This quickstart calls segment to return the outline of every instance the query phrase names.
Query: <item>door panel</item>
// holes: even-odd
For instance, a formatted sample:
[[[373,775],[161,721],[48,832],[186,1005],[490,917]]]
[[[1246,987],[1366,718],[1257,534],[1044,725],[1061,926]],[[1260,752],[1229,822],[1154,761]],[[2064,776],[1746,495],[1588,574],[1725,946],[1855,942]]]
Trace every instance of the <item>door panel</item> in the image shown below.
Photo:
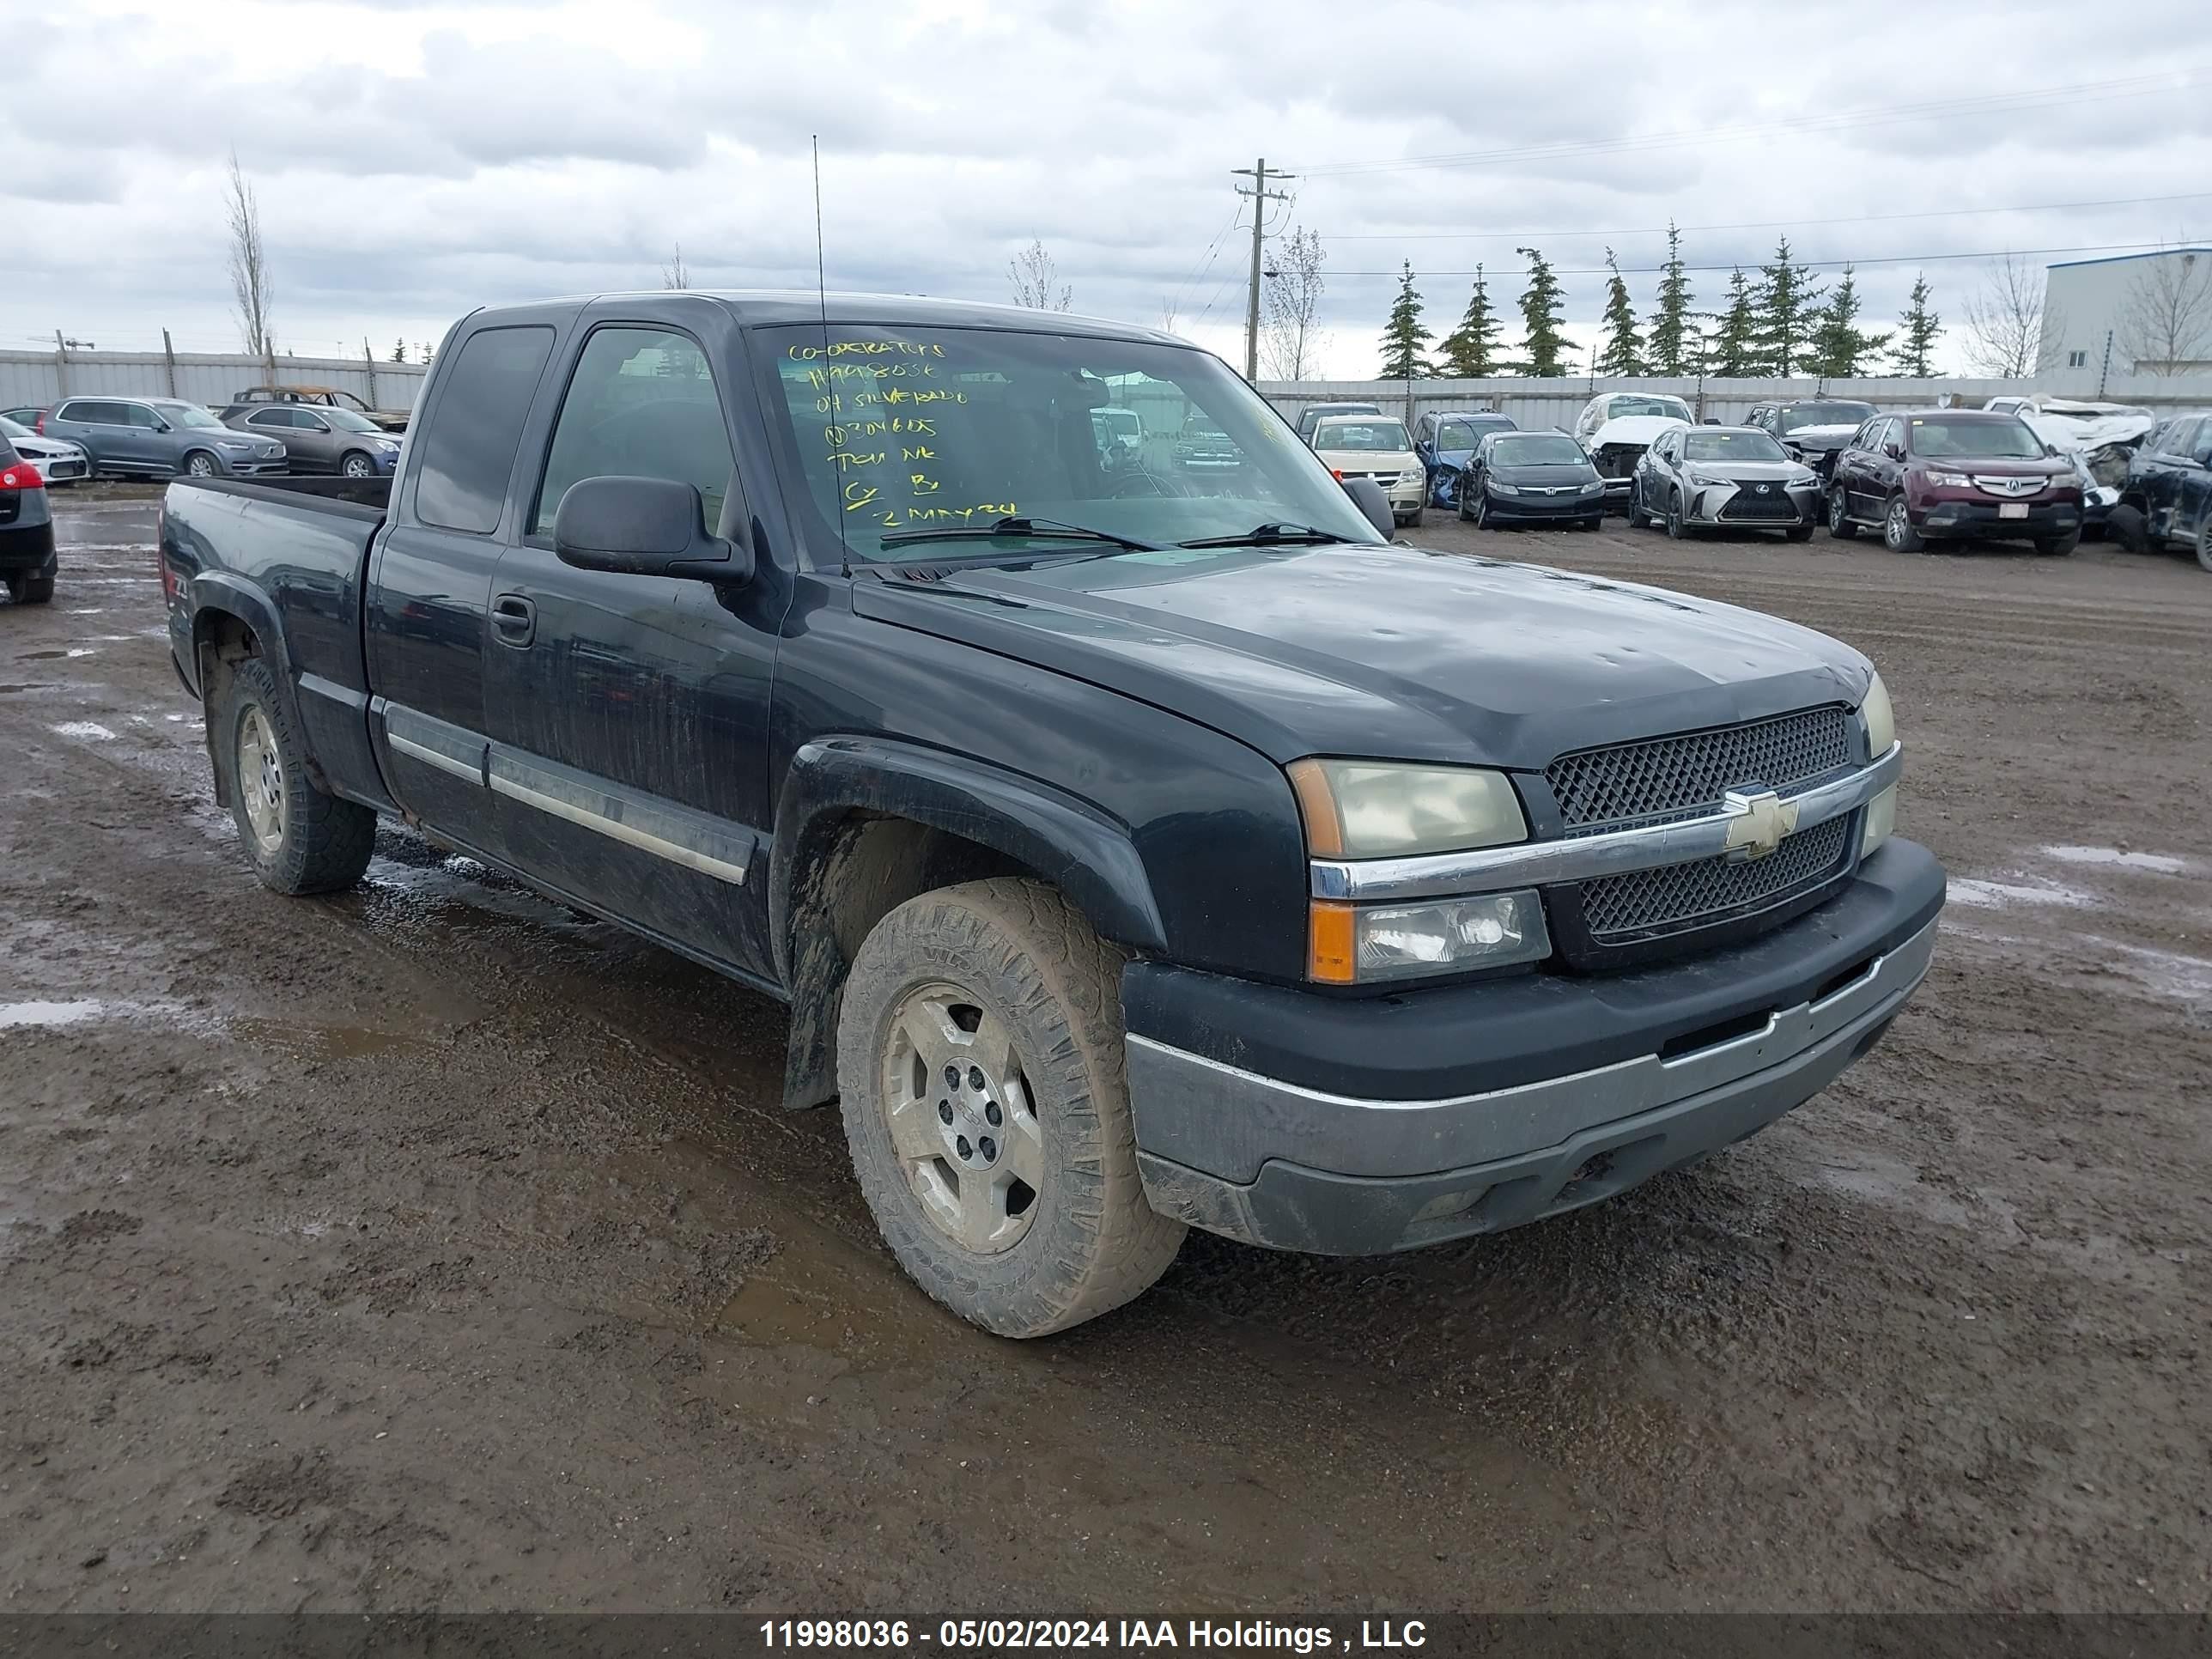
[[[735,471],[729,428],[705,349],[687,332],[603,313],[578,343],[523,542],[507,550],[497,568],[492,604],[531,615],[529,631],[495,632],[486,665],[492,788],[507,858],[526,874],[602,904],[704,956],[768,973],[764,866],[753,854],[769,820],[765,745],[778,614],[773,583],[739,586],[579,569],[562,562],[550,543],[561,495],[573,483],[594,476],[647,476],[689,483],[699,490],[706,528],[718,529]]]

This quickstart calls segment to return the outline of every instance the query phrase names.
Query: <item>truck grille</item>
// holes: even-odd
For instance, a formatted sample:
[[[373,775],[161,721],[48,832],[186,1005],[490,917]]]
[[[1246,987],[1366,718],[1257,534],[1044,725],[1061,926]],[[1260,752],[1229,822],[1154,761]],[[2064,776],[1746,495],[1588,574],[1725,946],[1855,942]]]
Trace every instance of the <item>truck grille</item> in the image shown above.
[[[1580,884],[1583,925],[1593,941],[1601,945],[1695,928],[1809,891],[1842,872],[1846,862],[1855,814],[1845,814],[1784,839],[1773,854],[1756,861],[1732,862],[1724,857],[1597,878]]]
[[[1784,791],[1846,767],[1853,761],[1849,709],[1830,705],[1729,727],[1590,750],[1560,757],[1545,770],[1569,836],[1595,833],[1633,823],[1688,817],[1720,809],[1726,792],[1755,787]]]

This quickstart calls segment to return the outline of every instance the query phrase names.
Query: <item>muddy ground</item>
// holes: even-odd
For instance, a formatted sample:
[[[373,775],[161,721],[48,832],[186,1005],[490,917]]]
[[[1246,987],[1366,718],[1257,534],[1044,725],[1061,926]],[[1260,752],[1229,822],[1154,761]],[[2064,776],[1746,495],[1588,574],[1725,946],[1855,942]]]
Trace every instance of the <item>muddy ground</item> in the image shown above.
[[[61,499],[61,589],[53,606],[0,612],[0,1607],[50,1609],[753,1608],[1105,1612],[1441,1608],[2202,1608],[2212,1589],[2212,1408],[2205,1400],[2212,1229],[2212,898],[2203,802],[2212,757],[2212,580],[2183,561],[2117,554],[1896,557],[1863,544],[1670,543],[1649,533],[1484,535],[1433,521],[1421,539],[1650,580],[1770,609],[1854,641],[1886,672],[1909,748],[1905,831],[1932,844],[1955,878],[1934,975],[1881,1049],[1807,1109],[1701,1169],[1521,1233],[1391,1259],[1342,1262],[1266,1255],[1196,1236],[1152,1296],[1063,1338],[1019,1346],[979,1336],[911,1291],[875,1242],[831,1115],[777,1112],[783,1018],[775,1005],[392,830],[357,894],[285,901],[250,878],[209,795],[198,719],[167,665],[145,501]]]

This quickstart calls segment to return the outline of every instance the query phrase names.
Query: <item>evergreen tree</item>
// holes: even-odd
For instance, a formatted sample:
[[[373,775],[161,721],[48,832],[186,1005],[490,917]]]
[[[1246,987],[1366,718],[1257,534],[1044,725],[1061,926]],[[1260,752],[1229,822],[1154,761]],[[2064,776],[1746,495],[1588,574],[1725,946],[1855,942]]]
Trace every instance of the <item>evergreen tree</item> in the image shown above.
[[[1400,292],[1391,308],[1380,343],[1382,357],[1381,377],[1387,380],[1406,380],[1427,376],[1431,372],[1423,350],[1431,337],[1430,331],[1419,322],[1424,303],[1413,286],[1413,275],[1408,260],[1403,265]]]
[[[1711,374],[1717,378],[1745,378],[1759,374],[1756,334],[1757,325],[1751,290],[1743,270],[1739,266],[1733,270],[1729,285],[1729,307],[1717,315],[1710,343],[1708,361]]]
[[[1761,277],[1753,292],[1754,337],[1760,372],[1786,378],[1804,363],[1820,289],[1811,285],[1808,267],[1793,260],[1787,236],[1781,238],[1772,263],[1761,267]]]
[[[1528,286],[1517,302],[1525,325],[1527,361],[1520,366],[1522,374],[1537,377],[1559,377],[1570,372],[1565,358],[1569,345],[1560,330],[1563,289],[1540,252],[1528,246],[1515,250],[1530,262]]]
[[[408,350],[405,340],[402,337],[396,340],[391,360],[393,363],[405,363],[408,360]]]
[[[1941,331],[1941,316],[1929,309],[1929,290],[1923,273],[1918,273],[1909,295],[1908,307],[1899,316],[1899,343],[1891,349],[1896,372],[1912,378],[1929,378],[1933,374],[1932,348]]]
[[[1478,379],[1492,376],[1499,368],[1497,337],[1499,326],[1497,315],[1488,298],[1484,268],[1479,264],[1470,300],[1458,328],[1439,343],[1443,356],[1442,373],[1454,377]]]
[[[1826,305],[1814,313],[1807,368],[1824,378],[1853,378],[1865,372],[1868,360],[1882,349],[1893,336],[1888,332],[1867,332],[1857,328],[1856,319],[1861,307],[1851,266],[1846,264]]]
[[[1613,249],[1606,249],[1606,261],[1609,274],[1607,301],[1603,319],[1605,336],[1596,366],[1600,373],[1629,378],[1647,373],[1643,341],[1625,281],[1621,276]]]
[[[1680,232],[1670,220],[1668,234],[1668,252],[1658,292],[1657,305],[1650,335],[1650,368],[1659,374],[1681,376],[1692,371],[1692,292],[1680,252]]]

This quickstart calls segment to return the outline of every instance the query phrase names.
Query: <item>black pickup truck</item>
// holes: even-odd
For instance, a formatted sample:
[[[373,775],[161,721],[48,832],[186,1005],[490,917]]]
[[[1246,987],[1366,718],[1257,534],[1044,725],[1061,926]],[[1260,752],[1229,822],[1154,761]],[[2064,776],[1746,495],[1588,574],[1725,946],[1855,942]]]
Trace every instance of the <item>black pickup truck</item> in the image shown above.
[[[1928,852],[1892,835],[1900,756],[1887,693],[1861,654],[1804,628],[1672,592],[1389,542],[1387,502],[1337,483],[1260,397],[1215,357],[1160,334],[1048,313],[906,299],[650,294],[477,312],[441,350],[394,480],[177,483],[164,503],[160,562],[178,671],[205,709],[216,786],[263,881],[285,893],[331,892],[362,878],[380,813],[789,1004],[788,1106],[838,1101],[859,1183],[892,1251],[930,1295],[994,1332],[1035,1336],[1133,1298],[1168,1267],[1187,1225],[1295,1251],[1381,1253],[1516,1225],[1594,1201],[1744,1138],[1814,1094],[1874,1044],[1928,969],[1944,878]],[[1179,468],[1180,434],[1218,431],[1239,465]]]

